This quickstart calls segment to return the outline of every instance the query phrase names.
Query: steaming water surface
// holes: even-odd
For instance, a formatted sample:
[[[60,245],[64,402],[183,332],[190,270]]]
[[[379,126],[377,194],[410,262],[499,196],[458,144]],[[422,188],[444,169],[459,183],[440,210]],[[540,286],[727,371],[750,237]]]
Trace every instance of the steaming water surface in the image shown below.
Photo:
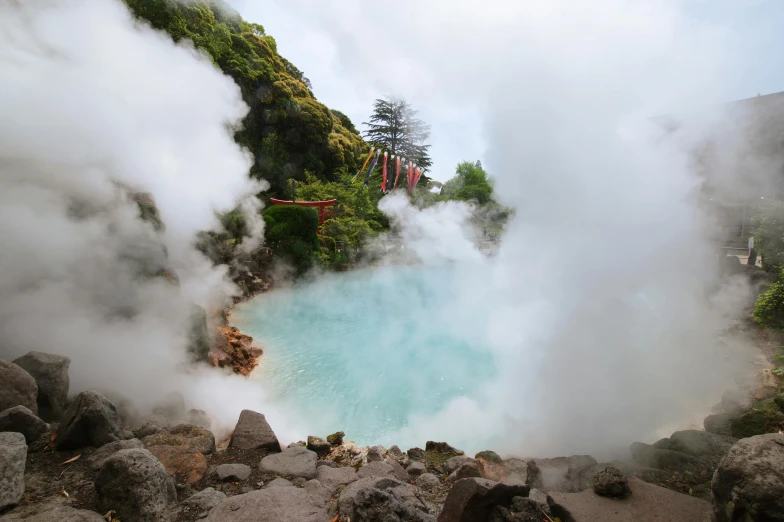
[[[457,275],[454,269],[418,267],[384,268],[325,276],[316,281],[262,295],[238,307],[233,314],[233,323],[260,342],[265,350],[260,367],[255,374],[280,402],[284,402],[306,418],[309,429],[322,436],[342,429],[348,438],[362,444],[385,443],[385,436],[407,424],[410,414],[433,414],[454,397],[474,394],[477,386],[495,374],[494,360],[486,347],[453,333],[454,323],[444,311],[454,294]]]

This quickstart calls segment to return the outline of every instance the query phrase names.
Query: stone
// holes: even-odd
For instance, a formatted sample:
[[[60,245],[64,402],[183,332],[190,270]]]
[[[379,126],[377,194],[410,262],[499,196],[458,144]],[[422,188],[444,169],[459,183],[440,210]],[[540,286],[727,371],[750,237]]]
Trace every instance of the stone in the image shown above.
[[[430,492],[436,489],[441,483],[437,476],[431,473],[423,473],[416,478],[416,486],[423,490]]]
[[[68,373],[71,360],[67,357],[32,351],[13,362],[27,371],[34,379],[38,388],[37,396],[38,414],[42,419],[48,422],[59,421],[66,409],[70,382]]]
[[[751,520],[784,521],[784,434],[766,434],[743,439],[737,442],[722,460],[714,474],[711,486],[714,512],[718,522],[729,522]]]
[[[81,393],[75,397],[66,411],[57,430],[55,445],[58,450],[74,449],[89,446],[100,447],[111,442],[124,439],[123,433],[115,406],[104,396],[94,391],[89,390]]]
[[[536,488],[532,488],[529,493],[529,497],[535,501],[541,504],[550,504],[550,500],[545,492],[541,490]]]
[[[626,478],[621,471],[613,467],[608,467],[594,475],[593,480],[593,489],[596,494],[604,497],[621,498],[626,498],[630,493],[628,482]]]
[[[470,522],[487,520],[496,506],[510,506],[515,496],[527,497],[530,489],[527,485],[511,485],[480,478],[466,478],[457,481],[452,487],[445,501],[443,509],[438,518],[438,522]]]
[[[469,457],[464,455],[453,457],[446,461],[443,466],[444,470],[447,474],[450,474],[457,470],[465,461],[474,460]]]
[[[0,412],[0,432],[17,432],[23,434],[27,443],[31,443],[35,441],[48,431],[48,425],[25,406],[19,405]]]
[[[454,448],[446,442],[441,442],[427,441],[425,451],[426,458],[425,461],[430,466],[441,466],[452,457],[465,454],[461,451]]]
[[[562,457],[539,459],[532,459],[532,460],[538,471],[536,478],[530,484],[536,488],[551,491],[576,492],[581,490],[580,479],[580,475],[582,471],[597,464],[596,460],[592,457],[587,455],[576,455],[568,457]]]
[[[426,472],[426,467],[423,463],[418,461],[413,461],[406,469],[407,473],[411,478],[415,478],[422,474],[422,473]]]
[[[319,457],[323,457],[329,454],[332,448],[332,446],[329,442],[324,439],[314,436],[307,436],[307,443],[306,447],[310,450],[315,452]]]
[[[379,462],[383,461],[383,447],[379,446],[373,446],[368,450],[367,457],[367,462]]]
[[[181,424],[173,427],[162,430],[154,434],[143,438],[142,441],[147,448],[155,446],[184,446],[194,451],[200,452],[204,455],[209,455],[215,453],[216,449],[215,437],[211,432],[200,426],[185,424]]]
[[[106,522],[106,519],[94,511],[82,510],[77,509],[67,506],[47,506],[40,510],[35,514],[31,516],[26,516],[17,518],[14,513],[2,518],[3,521],[12,522],[20,521],[29,522]]]
[[[551,501],[550,506],[553,518],[557,517],[564,521],[585,522],[705,522],[711,521],[711,511],[710,504],[703,500],[644,482],[635,478],[629,478],[631,494],[628,498],[621,500],[598,496],[591,489],[576,493],[554,492],[550,493]]]
[[[453,483],[461,479],[473,477],[482,477],[482,467],[479,461],[469,458],[461,463],[459,467],[454,472],[450,473],[447,479],[448,482]]]
[[[335,468],[339,468],[340,466],[335,462],[331,460],[318,460],[317,463],[317,467],[327,466],[328,467]]]
[[[315,478],[316,474],[316,466],[317,454],[303,447],[295,447],[286,449],[282,452],[269,455],[263,458],[260,463],[260,468],[262,472],[270,473],[283,476],[296,477],[301,477],[307,479]]]
[[[416,448],[410,448],[406,453],[409,458],[413,461],[425,462],[426,458],[426,452],[420,448],[414,447]]]
[[[357,492],[354,498],[353,512],[349,517],[352,522],[435,522],[435,517],[412,508],[389,493],[375,488],[364,488]]]
[[[753,398],[758,401],[772,398],[778,393],[779,379],[770,369],[763,369],[757,376],[754,385]]]
[[[397,458],[401,458],[405,455],[400,449],[397,445],[394,445],[389,448],[388,453],[393,457]]]
[[[212,425],[212,421],[205,411],[197,409],[190,409],[186,414],[185,420],[187,424],[195,425],[210,430]]]
[[[288,445],[287,448],[287,449],[297,447],[307,447],[307,442],[305,441],[296,441],[298,442],[293,442]]]
[[[0,360],[0,411],[19,406],[24,406],[37,415],[38,413],[37,397],[38,389],[34,378],[26,371],[16,364],[8,361]]]
[[[206,516],[210,510],[227,498],[226,494],[209,487],[189,497],[180,503],[179,507],[180,513],[195,513],[197,518],[202,518]]]
[[[493,451],[486,450],[476,454],[475,457],[476,460],[482,460],[493,463],[500,464],[504,461],[498,454]]]
[[[723,457],[737,440],[735,438],[714,434],[699,430],[684,430],[673,433],[669,438],[669,450],[678,451],[694,457],[700,457],[704,456],[715,457]]]
[[[357,472],[359,478],[381,477],[385,476],[397,478],[394,469],[388,464],[384,462],[374,461],[361,467]]]
[[[23,498],[25,490],[25,479],[24,475],[27,455],[27,447],[24,436],[20,433],[12,432],[2,432],[0,436],[0,512],[19,503]]]
[[[232,482],[241,482],[248,479],[252,471],[250,467],[244,464],[237,463],[235,464],[221,464],[216,467],[214,473],[218,480]]]
[[[387,464],[392,467],[395,476],[398,480],[405,481],[409,480],[409,475],[403,467],[393,458],[388,457],[383,461]]]
[[[343,444],[343,439],[346,433],[339,431],[327,436],[327,440],[331,445],[335,446],[339,446]]]
[[[117,452],[105,461],[95,481],[95,487],[98,494],[98,508],[101,513],[116,510],[116,517],[123,521],[144,522],[169,522],[168,508],[176,502],[176,492],[174,480],[166,471],[161,463],[152,453],[144,449],[125,449]]]
[[[176,478],[178,482],[190,485],[196,484],[206,475],[207,469],[207,461],[202,453],[187,446],[167,446],[148,446],[147,448],[163,465],[166,470]]]
[[[737,417],[738,415],[734,413],[719,413],[717,414],[709,415],[704,420],[703,424],[706,432],[726,436],[731,436],[731,421]]]
[[[120,450],[129,449],[144,449],[143,443],[138,439],[133,438],[131,439],[112,442],[104,445],[99,448],[87,458],[86,462],[89,467],[95,471],[99,471],[106,460]]]
[[[317,480],[330,490],[331,495],[337,492],[340,487],[347,485],[358,480],[359,477],[354,469],[349,467],[337,468],[323,466],[317,468],[316,475]]]
[[[418,492],[415,486],[401,482],[391,477],[373,477],[371,478],[364,478],[349,484],[340,492],[339,499],[339,511],[342,516],[350,516],[354,509],[354,498],[359,491],[366,488],[373,488],[381,490],[391,494],[404,503],[411,507],[420,511],[426,512],[428,508],[419,497]]]
[[[545,516],[552,521],[552,514],[549,505],[540,503],[532,499],[518,496],[513,498],[510,507],[500,506],[496,506],[489,518],[487,522],[539,522],[546,520]]]
[[[283,478],[279,477],[264,485],[263,488],[286,487],[294,487],[294,484],[290,481]]]
[[[310,494],[304,489],[289,487],[273,487],[254,491],[248,493],[227,498],[210,511],[209,515],[205,518],[205,522],[330,522],[323,500]]]
[[[693,457],[682,452],[666,449],[660,449],[644,443],[634,442],[630,448],[634,461],[644,466],[660,469],[671,468],[686,468],[698,466],[698,461]]]
[[[125,439],[128,440],[136,438],[134,434],[131,430],[125,429],[124,428],[122,432]]]
[[[236,425],[229,446],[244,450],[264,449],[269,453],[279,453],[281,450],[280,444],[275,434],[267,422],[264,415],[250,410],[243,410]]]
[[[317,498],[321,499],[325,502],[331,499],[333,495],[332,490],[324,485],[320,481],[313,479],[306,482],[302,487],[311,495]]]
[[[731,435],[736,438],[744,438],[767,433],[775,433],[784,429],[784,413],[776,405],[772,398],[756,403],[750,410],[734,419],[730,422]]]

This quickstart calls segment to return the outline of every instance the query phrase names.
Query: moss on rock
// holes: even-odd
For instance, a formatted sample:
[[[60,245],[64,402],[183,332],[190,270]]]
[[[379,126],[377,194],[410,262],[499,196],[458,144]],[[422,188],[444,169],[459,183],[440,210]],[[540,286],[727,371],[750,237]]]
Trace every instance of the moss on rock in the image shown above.
[[[784,428],[784,414],[778,404],[782,400],[777,396],[776,398],[766,399],[755,404],[750,411],[731,421],[731,432],[733,437],[738,438],[745,438],[768,433],[776,433]]]

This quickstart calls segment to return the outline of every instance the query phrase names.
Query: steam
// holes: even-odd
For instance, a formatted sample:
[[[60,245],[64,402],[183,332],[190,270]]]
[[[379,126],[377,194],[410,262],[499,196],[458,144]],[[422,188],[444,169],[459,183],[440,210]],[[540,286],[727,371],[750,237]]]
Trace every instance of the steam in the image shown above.
[[[372,79],[384,92],[397,92],[419,107],[448,100],[453,104],[478,109],[484,117],[484,136],[489,148],[483,162],[496,179],[496,198],[516,211],[497,257],[486,263],[465,264],[450,308],[442,311],[460,329],[462,319],[479,309],[489,317],[483,333],[500,373],[475,396],[456,398],[434,417],[410,419],[409,426],[389,438],[400,444],[420,445],[426,440],[444,440],[469,451],[488,448],[524,456],[611,452],[636,440],[653,441],[665,427],[691,425],[698,412],[706,414],[742,367],[718,357],[716,335],[746,291],[742,286],[711,295],[718,282],[713,217],[697,202],[702,173],[694,170],[692,153],[706,137],[698,132],[667,137],[651,118],[664,114],[682,115],[732,98],[733,81],[742,71],[740,36],[725,26],[698,21],[688,15],[685,2],[666,0],[645,3],[610,0],[577,5],[573,2],[491,2],[478,9],[470,2],[451,3],[448,12],[442,2],[410,0],[378,17],[378,3],[302,2],[319,27],[331,33],[347,68]],[[427,261],[469,248],[465,238],[438,227],[454,219],[446,205],[420,212],[386,199],[381,207],[403,226],[404,236]],[[422,72],[402,79],[375,65],[354,34],[355,27],[377,30],[408,23],[407,38],[379,40],[372,50],[373,56],[407,57],[406,69]],[[412,220],[432,223],[432,229],[404,225]],[[448,16],[442,31],[430,22]],[[722,187],[730,194],[738,182]]]
[[[259,205],[249,198],[266,187],[249,179],[250,155],[235,144],[231,134],[247,110],[236,84],[217,70],[205,55],[186,42],[175,45],[168,36],[132,19],[126,7],[117,0],[48,0],[44,2],[0,2],[0,168],[0,326],[0,357],[11,360],[33,349],[71,356],[71,394],[93,387],[131,398],[142,411],[174,392],[184,394],[189,406],[204,409],[213,416],[218,432],[234,424],[243,407],[265,412],[284,439],[293,421],[282,417],[267,401],[260,385],[207,368],[189,369],[187,346],[193,304],[218,307],[235,291],[222,268],[214,268],[193,246],[196,232],[220,227],[215,213],[229,211],[242,201],[242,207],[256,216]],[[143,221],[130,192],[150,193],[166,229],[157,232],[150,222]],[[165,269],[179,277],[179,287],[154,274]],[[250,227],[257,237],[263,231],[258,218]]]

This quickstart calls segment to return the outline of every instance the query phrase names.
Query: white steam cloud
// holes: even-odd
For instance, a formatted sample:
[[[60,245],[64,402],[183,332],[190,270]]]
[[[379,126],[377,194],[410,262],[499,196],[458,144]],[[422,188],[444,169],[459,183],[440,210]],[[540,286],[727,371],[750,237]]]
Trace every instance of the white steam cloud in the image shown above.
[[[187,42],[176,44],[167,35],[135,21],[119,0],[48,0],[41,2],[0,1],[0,284],[0,358],[12,359],[32,350],[70,355],[72,394],[92,387],[131,397],[143,411],[175,391],[184,393],[190,407],[203,408],[215,418],[217,430],[233,425],[243,406],[266,413],[284,438],[291,424],[267,404],[260,386],[209,368],[189,369],[187,349],[192,303],[217,306],[235,291],[222,268],[217,269],[193,247],[196,232],[219,227],[215,212],[227,212],[244,200],[241,206],[255,214],[259,208],[247,199],[265,187],[248,179],[249,154],[234,143],[233,130],[247,112],[237,85]],[[155,201],[166,230],[159,232],[143,220],[128,191],[148,192]],[[152,275],[164,269],[177,274],[179,287]],[[260,235],[260,222],[252,222],[251,230]]]

